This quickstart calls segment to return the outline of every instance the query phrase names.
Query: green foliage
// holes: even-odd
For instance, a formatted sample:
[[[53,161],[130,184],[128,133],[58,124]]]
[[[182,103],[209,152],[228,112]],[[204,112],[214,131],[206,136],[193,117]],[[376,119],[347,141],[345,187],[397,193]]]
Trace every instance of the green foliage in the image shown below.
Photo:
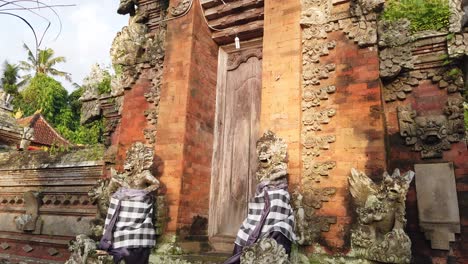
[[[0,79],[0,84],[5,92],[14,95],[18,94],[18,86],[19,72],[19,68],[17,65],[11,64],[7,61],[5,60],[3,65],[3,69],[2,75]]]
[[[30,72],[34,72],[35,75],[39,74],[43,74],[53,76],[57,76],[64,77],[66,80],[71,82],[71,77],[69,73],[57,70],[58,69],[54,68],[56,64],[66,62],[66,58],[62,56],[54,57],[55,53],[52,49],[48,48],[44,49],[38,49],[36,53],[34,54],[29,47],[25,44],[22,45],[27,52],[27,61],[20,61],[20,69],[24,71]],[[22,77],[27,81],[32,77],[30,73]]]
[[[62,135],[72,142],[76,144],[95,145],[102,142],[103,121],[100,119],[92,122],[88,124],[84,125],[75,124],[76,129],[72,130],[65,125],[60,125],[56,128]]]
[[[98,92],[100,95],[103,94],[107,94],[111,92],[111,76],[108,70],[104,71],[104,77],[100,83],[99,82],[97,89],[98,87]]]
[[[39,73],[34,77],[31,80],[28,86],[20,93],[21,100],[16,100],[16,108],[21,108],[24,112],[26,116],[31,115],[37,110],[41,110],[42,115],[54,126],[62,122],[59,117],[67,107],[68,95],[66,90],[59,82],[48,76]]]
[[[465,125],[465,129],[468,133],[468,104],[466,101],[464,104],[464,119]]]
[[[446,30],[449,24],[450,10],[447,0],[388,0],[385,5],[385,9],[382,17],[384,20],[393,21],[405,18],[411,22],[411,32],[417,32],[427,30]]]

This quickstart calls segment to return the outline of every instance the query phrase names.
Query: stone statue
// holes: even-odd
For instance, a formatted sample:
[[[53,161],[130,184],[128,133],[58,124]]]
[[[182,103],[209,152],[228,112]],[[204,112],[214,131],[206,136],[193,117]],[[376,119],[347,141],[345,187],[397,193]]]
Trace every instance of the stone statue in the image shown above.
[[[120,0],[120,2],[119,6],[117,10],[117,13],[122,15],[129,14],[132,16],[134,15],[136,10],[136,6],[138,3],[138,1],[136,0]]]
[[[290,195],[288,191],[287,177],[287,146],[285,142],[271,131],[267,131],[257,142],[258,169],[256,175],[257,180],[260,182],[256,188],[255,196],[249,202],[249,213],[239,229],[235,243],[234,251],[234,255],[223,263],[226,264],[253,263],[288,263],[275,258],[276,251],[272,252],[270,250],[273,245],[268,241],[273,240],[276,249],[282,249],[283,255],[283,259],[287,259],[291,251],[291,244],[296,238],[293,231],[294,223],[294,213],[290,203]],[[254,253],[247,256],[245,261],[241,262],[241,256],[246,252],[242,249],[248,250],[252,249]],[[271,256],[264,259],[267,262],[257,262],[256,256]],[[264,239],[269,239],[266,243]],[[255,210],[262,208],[262,210]]]
[[[405,204],[406,196],[410,183],[414,176],[414,171],[409,171],[402,175],[397,168],[391,176],[386,171],[383,175],[383,182],[379,185],[375,184],[369,177],[353,168],[351,171],[351,175],[348,179],[350,184],[350,190],[356,209],[358,220],[356,228],[351,231],[351,242],[352,248],[356,251],[356,255],[370,260],[388,263],[410,263],[411,257],[411,242],[404,229],[406,223],[405,212]]]

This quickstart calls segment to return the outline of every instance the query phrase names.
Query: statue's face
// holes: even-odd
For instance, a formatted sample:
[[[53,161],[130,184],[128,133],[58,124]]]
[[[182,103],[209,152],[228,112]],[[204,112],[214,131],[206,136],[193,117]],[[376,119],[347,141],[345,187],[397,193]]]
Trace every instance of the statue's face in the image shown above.
[[[259,148],[258,156],[259,166],[263,168],[267,168],[271,166],[273,153],[272,149],[266,144],[262,144]]]

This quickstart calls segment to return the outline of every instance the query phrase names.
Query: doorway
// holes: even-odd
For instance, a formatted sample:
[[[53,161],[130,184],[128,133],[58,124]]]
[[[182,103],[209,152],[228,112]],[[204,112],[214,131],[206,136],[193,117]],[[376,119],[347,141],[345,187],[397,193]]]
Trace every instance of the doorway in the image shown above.
[[[215,139],[212,166],[210,201],[209,230],[210,239],[216,251],[232,251],[234,240],[240,225],[247,215],[248,202],[256,190],[255,174],[257,166],[256,143],[259,133],[259,123],[261,102],[262,58],[262,52],[261,39],[247,43],[243,43],[242,49],[235,49],[230,46],[220,48],[218,68]]]

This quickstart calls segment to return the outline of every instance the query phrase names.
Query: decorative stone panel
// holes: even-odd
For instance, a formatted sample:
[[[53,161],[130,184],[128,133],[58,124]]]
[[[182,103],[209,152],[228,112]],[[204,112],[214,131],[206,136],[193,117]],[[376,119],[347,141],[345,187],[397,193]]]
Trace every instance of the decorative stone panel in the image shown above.
[[[460,233],[460,219],[455,177],[453,163],[438,163],[436,164],[415,164],[417,201],[418,203],[419,225],[421,229],[425,234],[426,239],[430,240],[432,249],[446,250],[450,249],[450,242],[455,241],[455,233]]]
[[[444,115],[418,116],[410,105],[398,107],[398,118],[400,130],[400,134],[405,140],[406,145],[411,146],[413,151],[421,152],[421,158],[442,158],[442,151],[451,149],[451,143],[458,142],[464,138],[465,132],[463,114],[463,100],[460,98],[449,98],[444,109]]]

